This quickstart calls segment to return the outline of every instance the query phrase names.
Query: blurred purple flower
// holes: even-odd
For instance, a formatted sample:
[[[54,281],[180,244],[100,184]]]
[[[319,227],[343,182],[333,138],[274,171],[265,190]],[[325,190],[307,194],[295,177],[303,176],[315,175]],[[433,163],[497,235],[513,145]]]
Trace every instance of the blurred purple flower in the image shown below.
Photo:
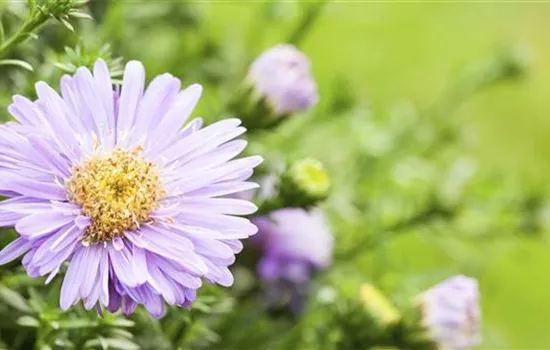
[[[263,254],[258,266],[259,278],[271,284],[271,291],[276,297],[283,290],[293,293],[291,302],[296,310],[300,309],[312,272],[325,269],[332,263],[333,236],[327,221],[320,209],[315,209],[309,212],[300,208],[289,208],[273,211],[268,215],[252,219],[257,226],[259,231],[254,241],[259,244],[263,250]]]
[[[143,304],[155,318],[164,315],[164,303],[187,307],[194,301],[202,279],[228,287],[234,282],[229,268],[242,248],[240,240],[254,234],[258,229],[246,219],[234,216],[254,213],[257,208],[249,201],[222,197],[258,186],[247,181],[261,157],[250,157],[232,161],[247,145],[243,140],[233,140],[245,131],[237,119],[224,120],[202,129],[202,119],[195,119],[180,129],[198,102],[202,88],[194,84],[180,92],[181,82],[168,73],[155,77],[145,91],[145,71],[141,63],[134,61],[127,63],[120,95],[113,89],[105,61],[97,60],[92,73],[87,68],[79,68],[74,76],[64,76],[61,80],[61,96],[44,82],[36,84],[38,101],[15,95],[8,109],[17,121],[0,126],[0,194],[11,198],[0,203],[0,226],[14,228],[20,236],[0,252],[0,264],[5,264],[24,254],[23,264],[31,277],[49,275],[47,283],[57,274],[65,261],[70,261],[61,289],[60,304],[64,311],[82,299],[87,310],[95,306],[101,313],[101,304],[112,312],[120,308],[126,314],[132,313],[138,304]]]
[[[423,319],[423,324],[426,326],[431,337],[438,345],[439,349],[446,350],[471,349],[481,343],[480,326],[480,315],[478,285],[477,281],[478,280],[460,275],[448,279],[422,293],[419,297]]]
[[[254,61],[249,70],[247,79],[254,87],[256,94],[265,98],[274,110],[276,115],[282,116],[306,110],[316,104],[318,100],[317,86],[310,72],[310,64],[308,58],[293,46],[288,44],[281,44],[267,50]]]

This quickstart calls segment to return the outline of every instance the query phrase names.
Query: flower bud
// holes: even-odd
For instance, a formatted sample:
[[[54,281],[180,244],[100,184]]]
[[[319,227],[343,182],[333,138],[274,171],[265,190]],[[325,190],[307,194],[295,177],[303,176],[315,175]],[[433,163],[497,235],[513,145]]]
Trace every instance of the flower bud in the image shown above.
[[[317,85],[311,75],[309,59],[293,46],[288,44],[282,44],[269,49],[259,56],[250,66],[246,79],[248,99],[248,104],[242,101],[239,103],[247,105],[246,108],[238,108],[238,112],[248,114],[241,117],[254,126],[268,127],[274,125],[281,118],[299,112],[306,111],[318,102]],[[250,120],[252,118],[264,120]]]
[[[418,297],[422,316],[422,324],[427,328],[430,338],[443,350],[461,350],[473,348],[481,343],[480,326],[480,313],[478,297],[478,285],[477,280],[464,276],[455,276],[431,288],[424,292]]]
[[[285,206],[304,207],[311,206],[327,198],[330,192],[331,185],[331,181],[330,177],[326,171],[324,165],[318,160],[311,158],[306,158],[297,161],[290,165],[288,169],[281,175],[279,194]]]
[[[371,315],[375,319],[383,325],[388,325],[393,324],[399,321],[400,315],[398,311],[387,297],[379,290],[369,283],[361,285],[359,297],[362,304]]]

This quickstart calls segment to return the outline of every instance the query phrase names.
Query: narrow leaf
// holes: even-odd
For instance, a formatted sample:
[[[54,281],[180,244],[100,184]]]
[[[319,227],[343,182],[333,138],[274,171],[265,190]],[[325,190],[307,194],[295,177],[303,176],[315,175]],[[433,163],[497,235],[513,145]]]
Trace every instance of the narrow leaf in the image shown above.
[[[23,316],[19,318],[18,317],[17,324],[24,327],[28,327],[37,328],[40,326],[40,322],[35,318],[31,316]]]
[[[66,19],[61,17],[57,19],[68,29],[73,32],[74,32],[74,28],[73,25]]]
[[[77,18],[86,19],[93,19],[92,16],[85,12],[77,10],[71,10],[68,14],[69,16]]]
[[[25,312],[31,312],[31,309],[26,300],[18,293],[0,284],[0,300],[12,307],[20,311]]]
[[[32,66],[27,62],[21,60],[13,59],[2,59],[4,60],[0,60],[0,65],[11,65],[18,66],[27,70],[32,71],[34,70]]]
[[[2,22],[0,22],[0,41],[2,44],[5,40],[5,32],[4,27]]]

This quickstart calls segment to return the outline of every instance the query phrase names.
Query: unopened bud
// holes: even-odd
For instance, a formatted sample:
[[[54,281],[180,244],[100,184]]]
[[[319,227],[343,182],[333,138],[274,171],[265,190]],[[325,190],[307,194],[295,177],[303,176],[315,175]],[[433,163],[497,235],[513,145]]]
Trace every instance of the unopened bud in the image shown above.
[[[379,290],[372,285],[367,283],[362,285],[360,288],[360,300],[363,305],[370,314],[383,325],[388,325],[397,323],[400,319],[400,314],[388,298]]]
[[[305,158],[294,163],[282,174],[280,185],[280,195],[286,206],[297,206],[304,207],[311,206],[327,198],[330,192],[331,184],[331,179],[324,166],[320,161],[310,158]]]

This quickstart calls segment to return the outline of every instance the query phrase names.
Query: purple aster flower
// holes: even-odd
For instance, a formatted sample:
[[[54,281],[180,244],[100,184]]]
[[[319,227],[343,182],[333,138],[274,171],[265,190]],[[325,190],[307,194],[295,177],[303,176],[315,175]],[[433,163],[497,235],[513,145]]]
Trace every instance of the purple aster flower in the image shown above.
[[[274,211],[266,216],[254,218],[253,222],[258,226],[258,234],[255,241],[260,244],[264,252],[258,266],[258,273],[263,280],[269,283],[276,300],[284,291],[290,291],[291,305],[296,310],[300,310],[312,272],[325,269],[330,265],[332,260],[333,236],[325,217],[319,209],[315,209],[309,212],[300,208],[288,208]]]
[[[274,110],[276,115],[282,116],[306,110],[316,104],[318,100],[317,87],[315,82],[311,75],[309,61],[307,57],[293,46],[288,44],[281,44],[266,51],[253,62],[249,70],[247,79],[253,86],[256,94],[265,98]]]
[[[59,272],[64,262],[69,262],[61,289],[60,304],[63,311],[82,300],[86,309],[103,306],[113,312],[120,308],[127,315],[140,303],[156,318],[164,315],[164,302],[189,308],[203,279],[226,287],[234,283],[229,267],[242,247],[240,240],[254,234],[257,229],[249,220],[234,215],[254,213],[256,208],[251,202],[226,196],[258,186],[247,181],[262,158],[256,156],[233,160],[247,145],[244,140],[233,140],[245,131],[237,119],[224,120],[203,128],[201,119],[193,120],[180,130],[196,105],[201,93],[200,85],[192,85],[180,92],[181,82],[169,74],[159,75],[144,89],[145,73],[141,63],[133,61],[126,65],[120,96],[113,88],[105,62],[98,59],[92,72],[80,67],[74,75],[61,78],[61,96],[43,82],[36,83],[37,101],[16,95],[8,109],[17,121],[0,126],[0,194],[11,198],[0,203],[0,224],[4,227],[14,226],[19,236],[0,252],[0,265],[24,255],[22,262],[30,277],[47,276],[46,284]]]
[[[422,293],[419,298],[423,317],[423,323],[427,328],[432,339],[438,344],[440,349],[448,350],[469,349],[473,348],[481,343],[480,327],[480,317],[478,283],[475,279],[460,275],[448,279]]]

